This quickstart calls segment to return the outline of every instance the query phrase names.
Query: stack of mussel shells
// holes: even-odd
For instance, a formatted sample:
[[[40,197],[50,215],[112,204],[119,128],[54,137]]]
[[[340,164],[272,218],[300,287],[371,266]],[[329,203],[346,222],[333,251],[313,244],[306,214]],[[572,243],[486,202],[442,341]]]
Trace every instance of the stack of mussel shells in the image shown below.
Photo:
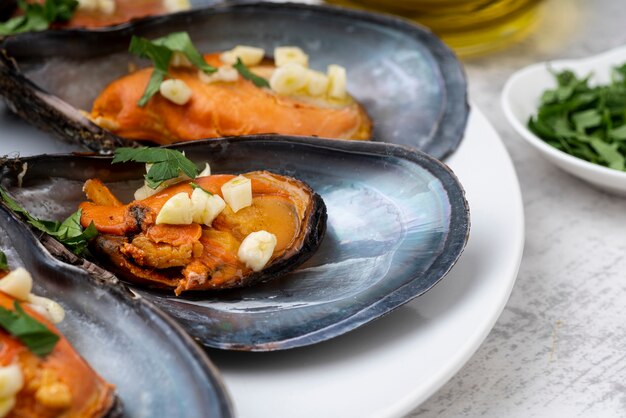
[[[236,288],[188,292],[178,295],[131,280],[95,252],[86,259],[73,254],[52,238],[33,231],[20,215],[3,206],[2,228],[19,231],[11,237],[17,252],[29,253],[22,259],[35,265],[50,293],[58,291],[57,277],[83,272],[84,282],[68,281],[67,288],[98,287],[138,312],[146,310],[175,330],[187,350],[194,345],[180,335],[187,333],[203,346],[230,350],[273,351],[318,343],[345,333],[386,314],[429,290],[450,271],[462,252],[469,234],[469,208],[460,182],[442,160],[452,154],[462,141],[469,111],[465,73],[453,53],[427,29],[393,17],[333,7],[296,4],[247,2],[195,8],[189,11],[134,20],[114,26],[95,29],[57,29],[4,37],[0,46],[0,92],[9,110],[46,133],[41,140],[75,143],[77,153],[0,159],[0,184],[27,210],[55,220],[65,219],[85,198],[81,188],[86,180],[97,177],[123,200],[132,201],[132,191],[143,185],[144,165],[133,163],[111,165],[111,156],[118,147],[161,146],[153,140],[129,139],[94,123],[89,114],[95,98],[114,80],[151,64],[127,52],[133,35],[153,39],[176,32],[187,31],[200,53],[231,50],[235,45],[252,45],[272,52],[276,46],[296,45],[310,53],[310,67],[320,70],[337,63],[348,69],[348,91],[371,120],[369,140],[353,140],[267,133],[233,137],[201,138],[165,146],[182,152],[199,166],[209,161],[213,173],[246,173],[266,171],[298,180],[312,197],[313,205],[301,229],[298,247],[282,259],[273,261],[267,270],[238,282]],[[78,313],[85,309],[81,294],[60,291],[61,303],[75,304]],[[222,390],[208,361],[196,353],[217,392]],[[227,416],[232,412],[224,394],[219,396],[222,409],[215,414]],[[108,308],[87,310],[104,323]]]

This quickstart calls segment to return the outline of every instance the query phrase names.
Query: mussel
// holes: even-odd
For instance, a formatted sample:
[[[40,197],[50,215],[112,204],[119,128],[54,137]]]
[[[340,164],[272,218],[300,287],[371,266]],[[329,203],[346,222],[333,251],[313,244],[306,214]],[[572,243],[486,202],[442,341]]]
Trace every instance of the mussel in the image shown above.
[[[30,122],[64,140],[79,143],[92,150],[105,152],[134,143],[130,139],[142,138],[165,143],[204,136],[237,135],[249,132],[276,131],[287,123],[274,114],[266,119],[281,122],[274,130],[264,119],[264,112],[277,109],[262,102],[257,110],[250,102],[246,108],[247,115],[259,110],[251,120],[258,129],[225,129],[178,132],[174,129],[161,129],[160,139],[145,129],[146,117],[142,115],[143,128],[133,134],[111,115],[117,112],[107,105],[108,111],[93,107],[97,98],[114,81],[126,76],[144,77],[149,62],[127,53],[133,35],[152,39],[183,31],[188,32],[198,50],[204,53],[232,50],[237,44],[261,47],[270,55],[276,46],[297,45],[311,56],[311,69],[323,71],[331,64],[341,65],[348,70],[348,90],[360,106],[349,107],[350,129],[342,128],[341,123],[329,130],[320,128],[327,121],[322,114],[306,120],[317,121],[303,130],[293,128],[286,133],[365,138],[411,146],[441,159],[456,149],[462,138],[469,110],[465,78],[461,65],[451,51],[428,30],[395,18],[326,6],[271,3],[250,4],[228,4],[131,22],[123,27],[94,31],[78,30],[52,31],[14,36],[4,40],[0,46],[0,91],[13,111]],[[202,112],[192,113],[184,117],[174,112],[172,125],[197,123]],[[135,97],[120,100],[117,92],[117,103],[132,103]],[[373,120],[371,130],[364,112]]]
[[[229,398],[217,371],[204,352],[178,324],[148,301],[132,294],[111,274],[88,262],[64,257],[65,262],[55,259],[44,246],[53,251],[62,245],[49,237],[33,234],[20,218],[0,203],[0,251],[5,252],[10,270],[24,268],[32,274],[32,293],[57,302],[66,313],[54,331],[64,336],[41,364],[44,370],[53,368],[59,378],[71,385],[74,402],[80,401],[98,403],[96,399],[83,398],[100,390],[101,412],[109,406],[107,418],[150,416],[201,418],[231,418],[233,414]],[[0,337],[3,348],[0,352],[0,366],[6,366],[15,348],[20,354],[20,360],[35,365],[40,362],[11,341],[0,330]],[[77,416],[90,417],[94,415],[64,413],[59,409],[45,415],[41,409],[31,414],[18,398],[18,406],[23,405],[21,417]],[[23,310],[45,322],[40,305],[30,308],[28,303],[22,303]],[[13,302],[0,290],[0,305],[6,307]],[[115,386],[116,401],[111,402],[111,388],[103,379]],[[88,370],[85,361],[103,378],[99,380],[94,372]],[[203,389],[190,392],[190,387]],[[28,382],[36,376],[26,376]],[[31,388],[38,382],[32,381]]]
[[[188,292],[177,298],[171,291],[158,291],[131,283],[132,290],[164,310],[182,324],[188,332],[205,346],[234,350],[278,350],[313,344],[344,334],[389,312],[427,291],[446,275],[463,250],[469,233],[468,205],[461,185],[448,167],[428,155],[402,147],[370,141],[342,141],[294,137],[255,136],[188,142],[166,148],[183,151],[197,166],[209,161],[213,172],[235,174],[269,169],[283,176],[293,176],[306,183],[322,197],[327,208],[327,230],[319,248],[311,258],[291,273],[257,285],[217,292]],[[111,165],[111,157],[75,155],[45,155],[14,160],[0,161],[0,182],[32,215],[49,219],[63,219],[73,213],[85,199],[83,188],[86,180],[99,177],[122,202],[131,202],[134,192],[142,185],[145,166],[138,164]],[[80,265],[83,261],[58,244],[54,247],[48,246],[56,257]],[[25,162],[29,166],[22,177]]]
[[[92,248],[97,257],[104,258],[111,269],[132,282],[173,289],[177,295],[188,290],[218,290],[247,286],[283,275],[307,260],[320,245],[326,226],[326,209],[321,197],[305,184],[295,179],[258,170],[238,177],[231,175],[216,175],[201,177],[171,186],[150,197],[122,205],[103,184],[96,180],[88,180],[85,190],[90,201],[81,203],[81,223],[86,228],[92,221],[100,234],[95,238]],[[190,195],[192,200],[207,194],[219,196],[219,215],[211,214],[208,224],[202,224],[202,216],[188,220],[186,224],[173,224],[173,220],[159,223],[169,201]],[[244,243],[253,239],[262,231],[273,239],[265,259],[260,262],[245,262]],[[251,199],[243,208],[223,203],[222,197],[228,200],[225,187],[237,181],[250,181]],[[250,244],[254,253],[264,244]],[[185,216],[184,211],[192,210],[191,205],[180,214],[174,211],[174,216]]]

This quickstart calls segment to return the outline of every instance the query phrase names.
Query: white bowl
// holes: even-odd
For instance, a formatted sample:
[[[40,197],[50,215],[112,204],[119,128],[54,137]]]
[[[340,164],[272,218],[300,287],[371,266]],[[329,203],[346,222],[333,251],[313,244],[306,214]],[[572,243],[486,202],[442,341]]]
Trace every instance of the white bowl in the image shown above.
[[[549,69],[560,71],[566,69],[570,69],[579,76],[585,76],[593,72],[591,84],[605,84],[610,82],[611,69],[626,62],[626,47],[621,47],[598,55],[579,60],[562,60],[533,64],[518,71],[511,76],[505,85],[501,98],[502,107],[507,118],[517,132],[544,157],[569,173],[609,192],[626,195],[626,172],[619,171],[595,164],[570,155],[551,146],[538,137],[528,129],[527,123],[531,115],[536,114],[540,103],[540,97],[545,90],[555,88],[556,82]]]

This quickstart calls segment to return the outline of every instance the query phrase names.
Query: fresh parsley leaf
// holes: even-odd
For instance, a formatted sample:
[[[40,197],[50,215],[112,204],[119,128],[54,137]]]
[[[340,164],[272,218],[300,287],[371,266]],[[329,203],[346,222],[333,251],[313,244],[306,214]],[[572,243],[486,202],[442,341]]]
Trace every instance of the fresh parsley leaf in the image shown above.
[[[154,40],[133,36],[129,48],[129,52],[152,61],[154,68],[153,72],[144,93],[137,104],[141,107],[145,106],[152,96],[157,93],[162,82],[168,74],[168,67],[174,52],[180,52],[184,54],[192,64],[203,71],[208,74],[215,72],[217,69],[207,64],[202,56],[195,48],[187,32],[176,32]]]
[[[212,196],[213,194],[199,185],[193,182],[190,182],[190,187],[191,185],[192,189],[199,189],[203,191],[209,195]]]
[[[233,66],[239,73],[242,77],[253,82],[255,86],[260,87],[270,87],[269,83],[266,79],[255,74],[246,67],[243,63],[239,57],[237,57],[237,62]]]
[[[1,251],[0,252],[0,271],[7,271],[9,270],[7,258],[5,253]]]
[[[137,104],[141,107],[145,106],[151,97],[158,92],[161,83],[167,74],[169,63],[174,51],[166,47],[155,43],[145,38],[133,36],[130,43],[129,52],[133,53],[142,58],[150,59],[153,63],[154,69],[145,91]]]
[[[8,195],[4,189],[0,188],[0,196],[9,209],[24,216],[29,224],[40,231],[49,235],[55,238],[77,255],[84,255],[90,240],[97,236],[98,232],[93,222],[84,230],[80,224],[80,220],[82,213],[80,209],[62,222],[41,220],[34,217],[23,208],[13,199]]]
[[[17,301],[14,301],[14,312],[3,307],[0,307],[0,326],[23,343],[35,354],[41,357],[45,356],[51,353],[60,338],[57,334],[49,330],[47,326],[37,320],[26,313]]]
[[[216,68],[206,63],[206,62],[202,56],[197,50],[187,32],[175,32],[161,38],[156,39],[152,42],[156,45],[160,45],[165,47],[172,51],[177,51],[183,53],[193,65],[207,74],[210,74],[218,70]]]
[[[181,172],[190,178],[194,178],[198,175],[198,170],[197,166],[183,155],[180,151],[161,148],[140,147],[136,148],[123,147],[117,149],[112,164],[131,161],[152,164],[145,178],[149,187],[156,189],[162,182],[179,176]]]
[[[74,0],[46,0],[44,4],[29,2],[23,0],[19,0],[17,5],[22,9],[23,15],[17,16],[8,20],[0,24],[0,35],[11,35],[25,32],[36,31],[42,31],[48,29],[51,23],[58,22],[63,22],[69,20],[78,5],[78,1]]]

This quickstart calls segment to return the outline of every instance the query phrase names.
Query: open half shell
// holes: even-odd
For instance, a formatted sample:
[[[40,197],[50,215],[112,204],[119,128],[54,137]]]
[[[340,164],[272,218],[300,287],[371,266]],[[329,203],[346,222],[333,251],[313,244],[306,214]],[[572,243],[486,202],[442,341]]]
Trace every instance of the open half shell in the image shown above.
[[[379,317],[429,290],[449,271],[463,251],[469,231],[469,212],[462,187],[450,169],[430,156],[405,148],[382,143],[340,141],[289,137],[255,136],[211,141],[199,141],[175,147],[197,163],[209,161],[214,173],[238,173],[267,169],[303,180],[319,193],[326,204],[328,216],[326,235],[318,251],[304,264],[292,273],[257,286],[215,294],[187,295],[183,298],[134,287],[134,291],[155,303],[174,317],[195,337],[207,346],[239,350],[276,350],[312,344],[343,334]],[[21,203],[36,216],[59,219],[72,213],[84,198],[82,187],[86,178],[99,177],[119,196],[128,199],[141,182],[145,169],[139,165],[127,165],[122,169],[110,165],[110,158],[75,155],[55,156],[48,155],[8,161],[0,165],[0,180]],[[83,262],[58,246],[54,254],[75,263]],[[29,163],[21,188],[17,187],[17,178],[24,162]]]
[[[373,121],[373,140],[412,146],[441,159],[456,149],[462,138],[468,114],[466,83],[462,68],[453,53],[428,30],[398,18],[333,7],[296,4],[257,3],[224,5],[129,23],[113,29],[94,31],[50,31],[11,37],[0,44],[0,91],[14,111],[30,122],[62,139],[79,143],[92,150],[107,151],[130,142],[90,122],[80,111],[90,111],[95,97],[112,81],[128,73],[129,66],[142,67],[149,63],[133,58],[127,51],[131,36],[136,35],[152,38],[178,31],[187,31],[201,52],[229,50],[237,44],[254,45],[272,52],[275,46],[298,45],[311,55],[311,68],[324,71],[328,64],[338,64],[347,68],[350,94],[363,105]]]

